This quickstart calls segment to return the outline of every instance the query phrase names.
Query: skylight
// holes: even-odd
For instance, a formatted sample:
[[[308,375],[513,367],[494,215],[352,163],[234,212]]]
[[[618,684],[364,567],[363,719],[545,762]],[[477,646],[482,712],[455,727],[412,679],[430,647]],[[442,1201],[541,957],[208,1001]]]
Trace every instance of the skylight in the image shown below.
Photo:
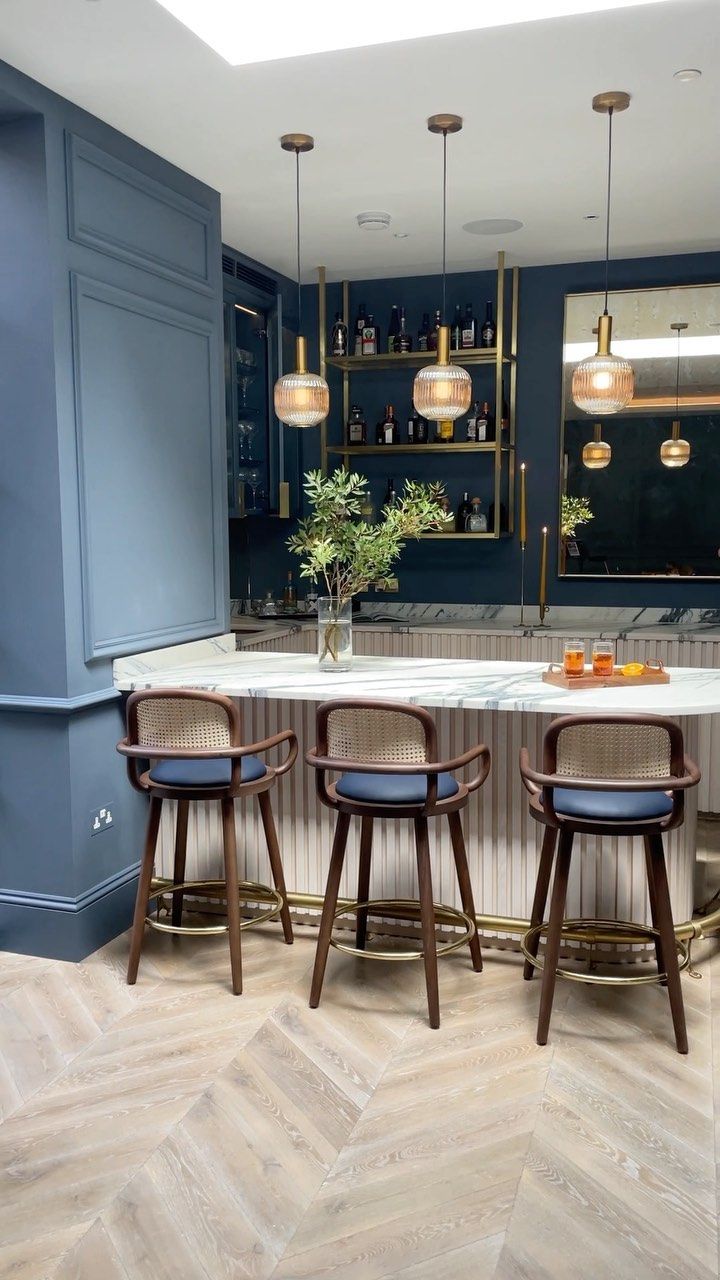
[[[310,4],[282,0],[256,5],[237,0],[158,0],[159,4],[232,65],[237,66],[426,37],[575,15],[661,3],[667,0],[506,0],[491,6],[480,6],[476,0],[455,0],[452,6],[426,2],[409,5],[389,5],[386,0],[367,0],[360,8],[330,0],[311,0]]]

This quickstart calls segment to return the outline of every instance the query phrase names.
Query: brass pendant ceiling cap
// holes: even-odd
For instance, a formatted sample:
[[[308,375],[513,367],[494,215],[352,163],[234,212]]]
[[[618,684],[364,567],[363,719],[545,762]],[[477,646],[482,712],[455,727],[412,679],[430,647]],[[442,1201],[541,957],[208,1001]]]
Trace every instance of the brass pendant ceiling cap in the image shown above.
[[[689,327],[687,322],[672,322],[670,326],[671,330],[675,331],[679,333],[685,330]]]
[[[281,136],[280,141],[281,148],[286,151],[301,153],[310,152],[314,147],[314,138],[310,135],[302,133],[289,133]]]
[[[614,112],[624,111],[629,107],[631,99],[631,95],[624,91],[606,91],[594,96],[592,100],[592,106],[593,110],[599,113],[608,114],[611,110]]]
[[[436,134],[450,134],[459,132],[463,126],[463,121],[462,117],[454,114],[446,113],[441,113],[429,117],[427,121],[427,127],[429,132]]]

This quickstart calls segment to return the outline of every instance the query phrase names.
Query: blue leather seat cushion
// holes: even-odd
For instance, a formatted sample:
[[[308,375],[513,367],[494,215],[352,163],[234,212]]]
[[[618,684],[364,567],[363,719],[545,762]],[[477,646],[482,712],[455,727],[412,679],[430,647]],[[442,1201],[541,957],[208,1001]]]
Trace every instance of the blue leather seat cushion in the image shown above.
[[[631,791],[597,791],[559,787],[554,789],[553,802],[556,813],[588,820],[632,822],[664,817],[672,811],[673,799],[662,791],[635,792]]]
[[[211,759],[163,760],[156,763],[150,771],[149,777],[152,782],[165,786],[192,787],[230,787],[232,763],[230,759]],[[260,779],[267,772],[265,764],[257,757],[250,755],[242,758],[241,767],[241,779],[244,784]]]
[[[427,796],[427,775],[409,775],[349,772],[342,775],[336,785],[337,794],[348,799],[370,803],[408,805],[425,803]],[[459,785],[451,773],[440,773],[438,777],[437,795],[439,800],[449,799],[459,791]]]

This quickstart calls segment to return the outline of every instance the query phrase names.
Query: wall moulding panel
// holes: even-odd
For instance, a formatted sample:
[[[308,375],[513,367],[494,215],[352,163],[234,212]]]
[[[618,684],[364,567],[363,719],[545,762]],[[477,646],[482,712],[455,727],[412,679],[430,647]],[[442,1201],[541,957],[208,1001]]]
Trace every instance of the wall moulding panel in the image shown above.
[[[139,294],[72,273],[71,292],[84,636],[86,660],[207,635],[222,628],[226,608],[222,535],[224,461],[213,435],[221,424],[216,368],[215,331],[211,322],[160,304]]]
[[[70,240],[210,296],[213,292],[210,242],[211,212],[73,133],[66,133],[68,217],[68,235]]]

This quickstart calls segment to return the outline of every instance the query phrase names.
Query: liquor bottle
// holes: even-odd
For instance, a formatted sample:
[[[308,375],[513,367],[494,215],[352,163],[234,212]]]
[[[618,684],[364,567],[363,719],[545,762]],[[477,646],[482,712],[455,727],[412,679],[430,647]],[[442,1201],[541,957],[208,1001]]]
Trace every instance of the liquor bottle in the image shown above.
[[[373,524],[375,521],[375,510],[370,491],[366,490],[361,500],[360,511],[360,517],[366,524]]]
[[[407,444],[414,444],[418,443],[417,436],[417,428],[420,421],[419,414],[418,416],[413,408],[407,420]]]
[[[398,424],[394,415],[393,406],[389,404],[386,406],[384,418],[377,424],[376,433],[376,443],[379,445],[394,445],[398,443]]]
[[[463,320],[461,341],[462,349],[472,349],[476,347],[476,322],[473,316],[472,307],[472,303],[467,303]]]
[[[471,502],[471,506],[470,511],[466,518],[465,528],[468,533],[482,533],[487,532],[487,518],[481,509],[481,499],[478,497],[474,497]]]
[[[484,348],[494,348],[496,344],[497,329],[492,314],[492,301],[486,301],[486,315],[482,325],[480,345]]]
[[[405,307],[400,307],[399,331],[394,340],[394,351],[397,353],[409,353],[412,349],[412,339],[407,330]]]
[[[392,353],[396,350],[395,341],[400,332],[400,324],[399,313],[397,305],[392,304],[388,330],[387,347],[388,353]]]
[[[450,419],[436,421],[436,439],[438,443],[452,443],[454,440],[454,422]]]
[[[435,317],[434,324],[428,335],[428,351],[437,351],[438,339],[438,332],[442,321],[440,308],[435,311]]]
[[[453,533],[455,530],[455,522],[447,495],[443,494],[438,498],[440,528],[438,532],[445,533]]]
[[[367,442],[367,426],[365,417],[362,408],[357,405],[353,405],[348,419],[347,428],[347,443],[351,445],[365,445]]]
[[[466,524],[466,517],[470,514],[471,506],[469,499],[468,492],[464,491],[462,499],[457,509],[455,520],[455,526],[456,532],[465,532]]]
[[[414,443],[419,444],[427,444],[429,437],[429,425],[428,420],[420,416],[416,416],[415,425]]]
[[[331,334],[330,346],[331,348],[331,356],[336,357],[346,356],[348,353],[348,330],[342,319],[341,314],[337,311]]]
[[[374,315],[369,313],[363,327],[362,334],[362,349],[361,354],[365,356],[378,354],[379,332],[378,326],[374,324]]]
[[[460,350],[462,345],[462,334],[463,326],[461,309],[460,304],[456,304],[454,316],[450,332],[450,342],[451,350]]]
[[[294,583],[292,570],[288,570],[287,577],[287,584],[284,589],[282,598],[283,604],[283,608],[288,611],[295,611],[297,608],[297,592]]]
[[[365,304],[359,304],[354,333],[354,354],[359,357],[362,353],[362,349],[363,333],[366,322]]]
[[[509,407],[504,392],[504,383],[503,386],[502,406],[500,428],[501,426],[501,433],[509,429],[510,422],[509,419]]]
[[[495,440],[495,419],[490,410],[489,404],[486,400],[482,405],[481,411],[476,420],[477,430],[477,438],[478,442],[491,442]]]
[[[475,401],[469,414],[466,424],[466,441],[474,443],[478,441],[478,433],[477,420],[481,412],[480,401]]]
[[[398,499],[394,484],[394,480],[390,477],[383,501],[383,510],[394,507],[397,503]]]
[[[423,320],[418,332],[418,351],[427,351],[429,348],[429,337],[430,331],[429,312],[423,313]]]

